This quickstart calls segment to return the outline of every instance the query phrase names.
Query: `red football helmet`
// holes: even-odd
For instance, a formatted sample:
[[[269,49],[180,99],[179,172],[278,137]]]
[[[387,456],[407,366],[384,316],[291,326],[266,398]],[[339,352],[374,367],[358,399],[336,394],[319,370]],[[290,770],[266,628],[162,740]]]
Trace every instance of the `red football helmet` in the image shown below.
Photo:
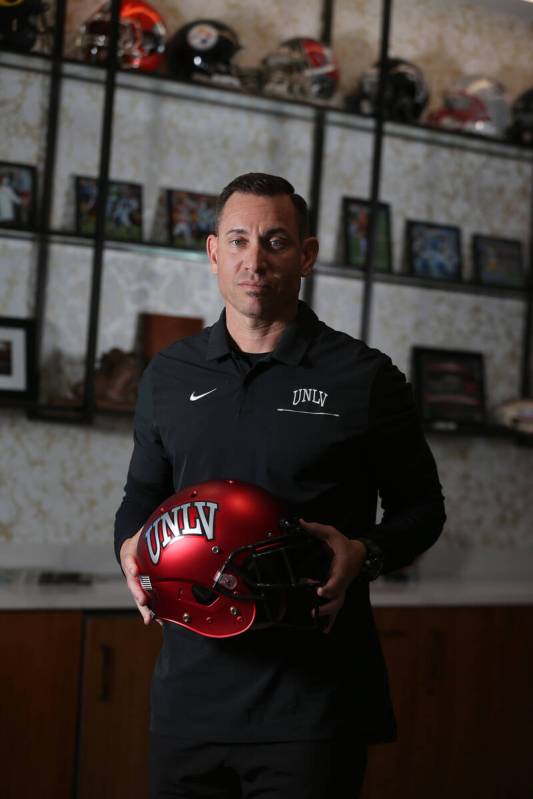
[[[444,95],[444,105],[430,114],[426,120],[429,125],[433,125],[454,130],[462,130],[487,136],[503,138],[509,125],[510,119],[510,107],[507,99],[505,87],[499,82],[489,77],[479,75],[475,76],[462,76]]]
[[[166,26],[159,12],[145,0],[122,0],[120,12],[118,47],[118,59],[121,67],[149,71],[155,71],[162,64],[165,48]],[[79,53],[84,60],[93,63],[101,63],[106,62],[111,33],[111,4],[107,1],[80,27],[77,43]]]
[[[207,637],[224,638],[242,634],[254,624],[317,629],[321,621],[312,611],[319,603],[315,588],[327,578],[331,556],[329,550],[322,542],[303,531],[295,520],[291,520],[284,505],[263,489],[253,485],[228,479],[204,482],[179,491],[157,508],[144,525],[138,542],[137,557],[140,584],[149,598],[149,605],[157,618],[177,624]]]
[[[276,49],[262,60],[260,68],[260,81],[263,92],[298,98],[328,100],[332,98],[337,89],[340,77],[339,69],[333,50],[321,41],[305,37],[295,37],[281,43]]]

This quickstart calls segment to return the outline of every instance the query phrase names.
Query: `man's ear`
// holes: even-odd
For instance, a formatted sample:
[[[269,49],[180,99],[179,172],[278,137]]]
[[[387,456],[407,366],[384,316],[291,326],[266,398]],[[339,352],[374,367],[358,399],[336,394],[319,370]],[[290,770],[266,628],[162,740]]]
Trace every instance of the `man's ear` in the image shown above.
[[[302,255],[301,276],[304,277],[308,276],[311,272],[318,256],[319,248],[319,239],[313,236],[305,239],[302,244]]]
[[[214,274],[218,274],[218,238],[215,234],[211,234],[207,237],[206,246],[207,254],[211,263],[212,273]]]

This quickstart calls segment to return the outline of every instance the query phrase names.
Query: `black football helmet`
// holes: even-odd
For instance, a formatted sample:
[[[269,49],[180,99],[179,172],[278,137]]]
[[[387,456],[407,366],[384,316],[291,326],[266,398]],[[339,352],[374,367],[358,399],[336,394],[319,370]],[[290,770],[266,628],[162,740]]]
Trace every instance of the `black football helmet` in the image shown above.
[[[511,123],[508,131],[509,137],[512,141],[529,146],[533,146],[533,88],[530,88],[518,96],[511,105]]]
[[[47,46],[51,40],[51,29],[47,24],[46,15],[49,5],[41,0],[0,0],[0,46],[26,52],[31,51],[40,39],[45,38]]]
[[[408,61],[397,58],[389,58],[386,63],[385,94],[385,115],[387,119],[405,122],[415,122],[419,120],[429,101],[430,95],[429,88],[422,71],[418,66]],[[355,91],[346,97],[346,105],[349,109],[359,113],[371,115],[376,113],[376,109],[379,75],[379,63],[361,74]]]
[[[197,19],[178,29],[174,35],[167,41],[166,52],[167,64],[170,72],[181,79],[203,78],[209,80],[214,80],[221,76],[226,77],[235,75],[232,59],[241,48],[239,40],[235,32],[228,26],[216,20],[210,19]]]

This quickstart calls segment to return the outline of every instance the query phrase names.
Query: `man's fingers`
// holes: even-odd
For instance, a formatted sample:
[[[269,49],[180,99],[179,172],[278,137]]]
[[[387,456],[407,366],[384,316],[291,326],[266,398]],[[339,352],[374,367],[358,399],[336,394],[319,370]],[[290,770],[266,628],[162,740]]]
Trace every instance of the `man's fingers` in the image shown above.
[[[333,528],[329,526],[318,523],[312,522],[308,522],[301,518],[299,518],[298,521],[302,528],[308,532],[316,537],[325,541],[330,537],[330,532]]]
[[[317,589],[317,593],[320,597],[329,598],[334,598],[340,593],[345,591],[345,587],[342,573],[339,567],[338,560],[334,557],[331,564],[331,572],[326,582]]]
[[[141,604],[136,600],[137,607],[142,617],[145,624],[147,625],[151,623],[153,619],[153,614],[150,609],[146,606]]]
[[[140,586],[136,579],[132,577],[128,577],[127,582],[128,587],[134,599],[139,605],[146,606],[148,603],[148,598],[146,594]]]
[[[137,563],[133,555],[126,555],[123,559],[123,568],[126,574],[130,574],[136,576],[139,571]]]
[[[318,616],[325,616],[330,615],[339,611],[342,604],[340,599],[336,598],[318,607]]]

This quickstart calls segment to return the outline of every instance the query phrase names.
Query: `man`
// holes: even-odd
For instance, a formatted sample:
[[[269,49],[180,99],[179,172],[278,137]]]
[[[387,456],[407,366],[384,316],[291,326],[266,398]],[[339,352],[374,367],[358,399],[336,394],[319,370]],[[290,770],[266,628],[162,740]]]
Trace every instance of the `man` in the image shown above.
[[[140,388],[135,425],[135,443],[124,499],[116,517],[115,549],[145,624],[152,618],[136,579],[135,553],[140,527],[158,504],[177,489],[210,479],[232,478],[258,484],[286,502],[302,519],[302,527],[327,543],[332,553],[329,579],[318,591],[326,632],[296,632],[278,628],[253,630],[231,639],[205,638],[173,624],[164,624],[164,640],[152,683],[151,748],[151,796],[293,799],[355,799],[362,784],[368,743],[394,739],[395,729],[383,661],[369,603],[368,580],[409,563],[436,540],[444,523],[443,501],[434,461],[422,434],[406,380],[385,355],[323,324],[298,297],[301,280],[310,274],[318,254],[318,240],[308,232],[306,203],[283,178],[252,173],[234,179],[218,197],[216,233],[207,239],[207,251],[226,308],[215,325],[162,351],[148,366]],[[377,490],[385,512],[380,525],[375,524]]]

